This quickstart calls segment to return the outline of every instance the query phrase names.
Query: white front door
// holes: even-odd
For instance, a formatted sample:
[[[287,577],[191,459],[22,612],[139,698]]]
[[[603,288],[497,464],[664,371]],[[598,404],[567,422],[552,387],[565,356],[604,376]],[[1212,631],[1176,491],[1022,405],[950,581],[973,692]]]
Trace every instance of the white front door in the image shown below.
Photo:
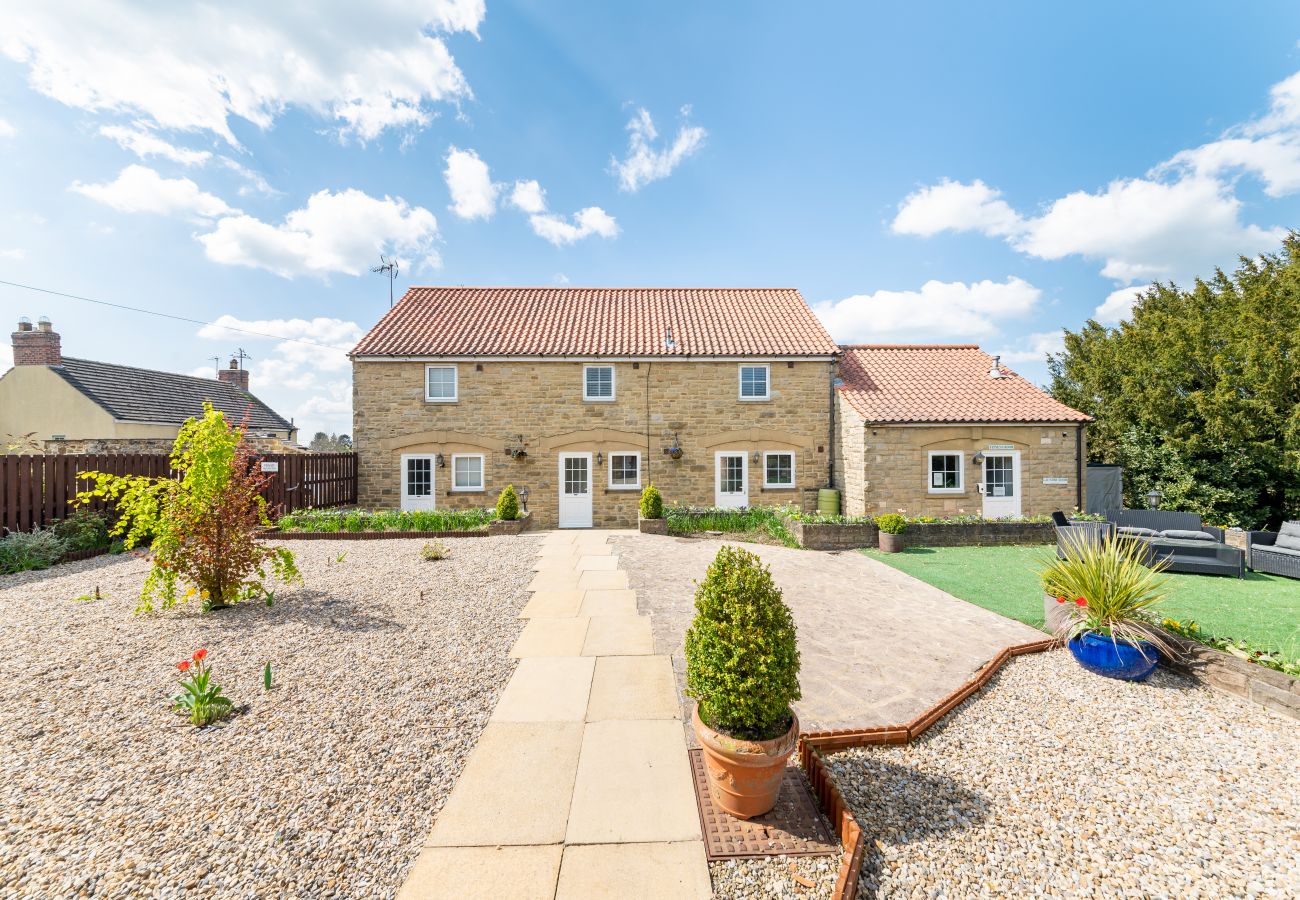
[[[747,454],[743,452],[718,452],[716,456],[716,479],[715,506],[723,508],[739,508],[748,506],[748,495]]]
[[[435,456],[430,454],[402,454],[401,459],[401,510],[429,510],[435,508]]]
[[[592,453],[560,453],[559,458],[559,504],[558,523],[560,528],[589,528],[593,525],[592,504]]]
[[[985,450],[984,469],[984,481],[983,514],[985,518],[996,518],[1021,515],[1021,492],[1019,455],[1018,451],[1008,451],[991,453]]]

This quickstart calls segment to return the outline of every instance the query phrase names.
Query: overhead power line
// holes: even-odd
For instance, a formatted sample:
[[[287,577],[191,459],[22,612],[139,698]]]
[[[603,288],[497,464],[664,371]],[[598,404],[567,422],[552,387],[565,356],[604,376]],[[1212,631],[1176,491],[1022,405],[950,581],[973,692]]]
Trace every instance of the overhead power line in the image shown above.
[[[12,287],[104,306],[198,325],[224,329],[230,331],[281,341],[299,343],[336,351],[337,347],[305,339],[288,337],[196,319],[108,301],[0,279],[0,284]]]

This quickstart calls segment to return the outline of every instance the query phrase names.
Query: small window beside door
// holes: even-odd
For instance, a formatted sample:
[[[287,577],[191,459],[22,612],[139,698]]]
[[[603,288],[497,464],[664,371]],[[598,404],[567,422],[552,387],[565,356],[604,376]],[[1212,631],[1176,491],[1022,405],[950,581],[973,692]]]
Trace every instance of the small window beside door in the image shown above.
[[[609,402],[615,400],[614,369],[613,365],[590,365],[584,367],[583,396],[584,401],[594,401]]]
[[[928,455],[929,462],[928,481],[928,492],[933,493],[960,493],[964,490],[962,461],[963,456],[960,452],[930,451]]]
[[[428,365],[426,369],[426,402],[456,402],[458,398],[457,381],[457,367],[453,365]]]
[[[740,365],[739,370],[739,399],[743,401],[766,401],[770,399],[770,367],[765,364],[760,365]]]
[[[484,486],[483,474],[484,458],[483,454],[454,454],[452,458],[453,478],[452,491],[484,491]]]
[[[792,488],[795,483],[795,463],[794,454],[790,452],[764,452],[764,488]]]
[[[616,452],[609,455],[609,485],[610,489],[618,490],[622,489],[631,490],[640,488],[640,454],[636,452]]]

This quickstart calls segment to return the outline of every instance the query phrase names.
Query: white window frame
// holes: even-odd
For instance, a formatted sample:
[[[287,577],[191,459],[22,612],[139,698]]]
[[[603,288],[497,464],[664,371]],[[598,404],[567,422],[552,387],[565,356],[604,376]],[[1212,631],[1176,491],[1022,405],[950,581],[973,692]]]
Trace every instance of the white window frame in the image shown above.
[[[926,472],[927,492],[931,494],[958,494],[965,493],[965,485],[964,452],[957,450],[928,450]],[[953,488],[939,488],[933,487],[933,460],[934,456],[956,456],[958,461],[957,470],[958,487]]]
[[[797,463],[795,451],[778,450],[780,451],[764,451],[763,456],[763,487],[770,489],[795,489],[797,476]],[[790,456],[790,480],[789,484],[773,483],[768,481],[768,460],[770,456]]]
[[[587,402],[613,402],[616,398],[616,372],[614,364],[590,364],[583,366],[583,400]],[[610,393],[609,397],[599,396],[592,396],[588,394],[588,372],[592,369],[608,369],[610,373]]]
[[[640,490],[642,485],[642,468],[641,453],[636,451],[613,451],[608,454],[607,465],[608,477],[607,481],[609,490],[620,491],[624,490],[629,491]],[[613,464],[615,457],[625,457],[628,456],[635,457],[637,461],[637,480],[634,485],[622,484],[616,484],[613,480]]]
[[[425,401],[433,403],[451,403],[458,402],[459,379],[458,374],[458,366],[454,364],[425,365]],[[429,390],[429,375],[433,369],[450,369],[453,374],[453,395],[449,398],[431,396]]]
[[[743,363],[738,365],[738,399],[743,402],[766,402],[771,400],[771,364]],[[764,382],[766,391],[763,396],[745,396],[743,392],[744,384],[744,373],[746,369],[757,369],[762,368],[765,372]]]
[[[456,492],[483,492],[485,488],[486,475],[485,466],[485,454],[471,453],[451,454],[451,491]],[[478,486],[461,486],[457,484],[456,460],[463,458],[477,458],[480,463],[480,480]]]

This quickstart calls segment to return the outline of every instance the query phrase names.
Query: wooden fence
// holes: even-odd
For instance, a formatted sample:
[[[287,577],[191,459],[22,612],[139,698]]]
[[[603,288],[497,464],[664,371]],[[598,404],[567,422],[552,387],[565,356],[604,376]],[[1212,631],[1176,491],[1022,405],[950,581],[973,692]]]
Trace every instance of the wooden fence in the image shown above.
[[[78,492],[88,489],[91,483],[78,477],[83,472],[97,471],[119,475],[142,475],[158,477],[172,475],[167,454],[80,454],[72,455],[0,455],[0,531],[27,531],[50,524],[68,515]],[[356,503],[356,456],[352,453],[321,453],[317,454],[267,454],[259,457],[263,469],[272,476],[263,492],[274,516],[305,507],[341,506]],[[104,501],[97,498],[87,505],[94,509],[104,509]]]

